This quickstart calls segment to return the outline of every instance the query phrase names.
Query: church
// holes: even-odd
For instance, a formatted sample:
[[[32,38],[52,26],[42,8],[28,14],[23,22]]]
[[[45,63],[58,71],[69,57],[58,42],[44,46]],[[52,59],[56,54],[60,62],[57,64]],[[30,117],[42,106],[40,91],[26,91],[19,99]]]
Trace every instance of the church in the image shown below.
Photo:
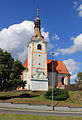
[[[52,79],[53,81],[53,86],[57,88],[63,88],[66,86],[64,85],[69,85],[70,83],[70,74],[67,69],[64,63],[62,62],[64,61],[51,60],[47,59],[47,46],[48,42],[45,41],[43,36],[41,35],[40,26],[40,21],[38,13],[37,12],[37,16],[34,23],[35,24],[34,29],[34,33],[27,47],[28,49],[28,55],[23,65],[25,68],[25,69],[22,73],[21,79],[24,81],[26,81],[25,90],[42,91],[47,91],[52,85]]]

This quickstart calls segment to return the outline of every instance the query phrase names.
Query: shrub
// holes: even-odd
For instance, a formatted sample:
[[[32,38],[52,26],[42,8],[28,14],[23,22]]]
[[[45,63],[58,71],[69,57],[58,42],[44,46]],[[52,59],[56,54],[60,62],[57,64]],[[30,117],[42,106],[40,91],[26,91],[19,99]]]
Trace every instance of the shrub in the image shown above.
[[[60,101],[61,100],[65,100],[70,97],[69,96],[67,89],[66,91],[66,89],[62,89],[54,88],[53,91],[53,99],[56,100]],[[44,97],[48,99],[52,99],[52,89],[48,90],[44,95]]]

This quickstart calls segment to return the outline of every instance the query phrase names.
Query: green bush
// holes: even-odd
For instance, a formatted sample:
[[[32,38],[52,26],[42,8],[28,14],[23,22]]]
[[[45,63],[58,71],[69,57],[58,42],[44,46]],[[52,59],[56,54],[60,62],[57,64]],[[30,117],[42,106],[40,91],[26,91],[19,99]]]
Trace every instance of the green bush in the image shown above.
[[[66,89],[62,89],[54,88],[53,91],[53,99],[56,100],[60,101],[61,100],[65,100],[70,97],[69,96],[67,89],[66,91]],[[44,97],[48,99],[52,99],[52,89],[48,90],[44,95]]]

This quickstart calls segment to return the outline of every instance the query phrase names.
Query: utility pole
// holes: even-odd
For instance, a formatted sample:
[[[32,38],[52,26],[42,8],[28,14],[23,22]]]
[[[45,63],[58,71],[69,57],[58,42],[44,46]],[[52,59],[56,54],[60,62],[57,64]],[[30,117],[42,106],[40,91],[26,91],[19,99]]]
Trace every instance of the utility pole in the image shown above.
[[[54,52],[52,52],[52,106],[53,112],[54,110],[53,98],[53,71],[54,73],[53,69],[54,65],[53,64],[54,63],[53,60],[54,56]]]

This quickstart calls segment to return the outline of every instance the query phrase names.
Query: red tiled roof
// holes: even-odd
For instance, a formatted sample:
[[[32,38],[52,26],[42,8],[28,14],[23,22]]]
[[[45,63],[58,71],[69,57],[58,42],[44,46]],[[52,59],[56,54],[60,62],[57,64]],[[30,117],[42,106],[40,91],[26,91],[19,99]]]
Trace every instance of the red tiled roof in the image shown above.
[[[28,57],[27,57],[23,65],[27,70],[28,67]]]
[[[64,63],[62,62],[64,61],[60,61],[52,60],[47,60],[48,70],[48,72],[51,72],[52,70],[52,61],[53,61],[53,71],[56,72],[64,74],[69,74],[69,73]],[[28,56],[23,65],[27,70],[28,65]]]
[[[56,72],[65,74],[69,74],[69,73],[64,63],[63,62],[63,61],[49,60],[47,60],[48,66],[48,72],[51,72],[52,70],[52,61],[53,61],[53,71]]]

